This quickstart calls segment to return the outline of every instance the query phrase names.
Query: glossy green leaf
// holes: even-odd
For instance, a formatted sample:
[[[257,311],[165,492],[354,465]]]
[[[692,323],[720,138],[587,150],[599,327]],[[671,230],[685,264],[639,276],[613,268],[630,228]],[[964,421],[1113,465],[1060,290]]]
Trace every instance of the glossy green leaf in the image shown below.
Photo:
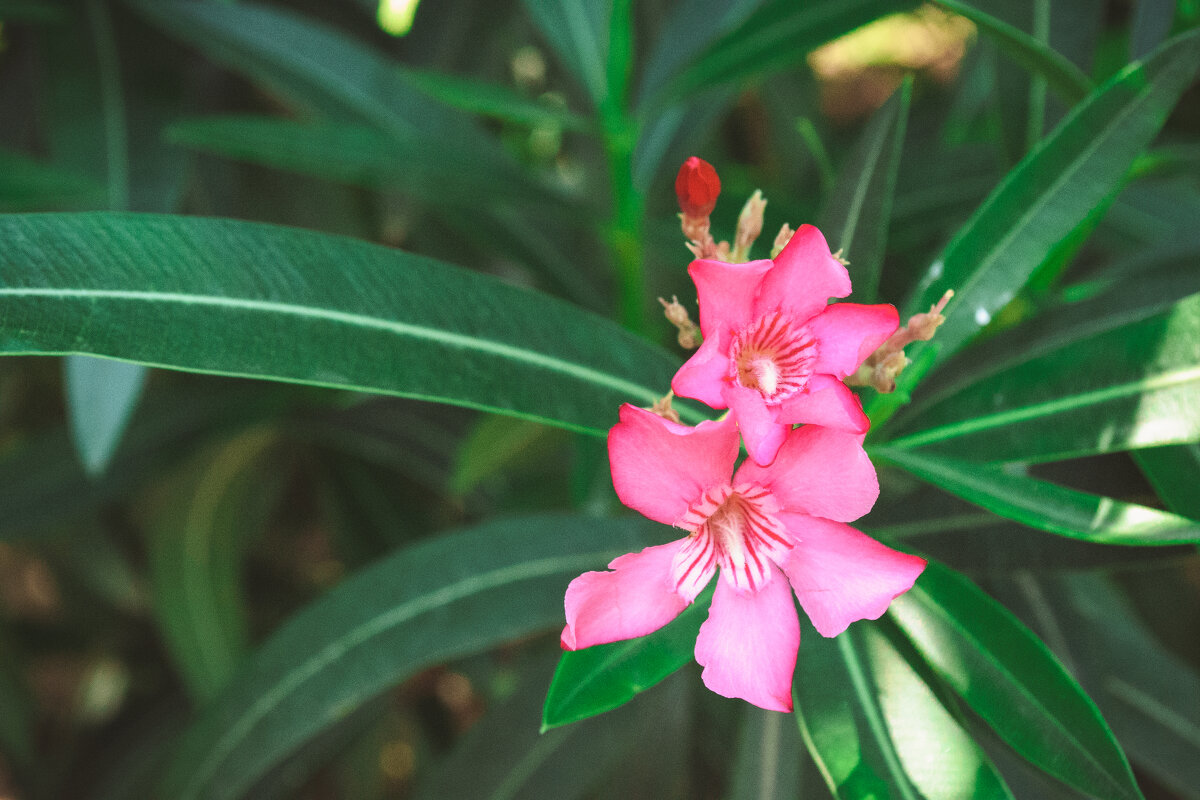
[[[842,256],[850,261],[849,271],[854,287],[854,300],[869,304],[876,299],[891,215],[892,203],[912,93],[912,81],[909,77],[886,104],[877,111],[864,131],[841,172],[833,194],[821,215],[819,226],[833,250],[842,249]]]
[[[85,353],[186,370],[265,378],[407,396],[502,412],[603,436],[623,401],[649,405],[669,384],[678,360],[602,319],[556,300],[424,258],[354,240],[251,223],[195,218],[91,214],[10,216],[0,220],[0,351],[12,354]]]
[[[654,686],[691,661],[700,627],[706,618],[713,588],[710,586],[672,622],[657,631],[646,636],[563,653],[546,697],[542,722],[544,730],[585,719],[621,706],[639,693]]]
[[[1092,82],[1077,66],[1043,42],[1021,30],[966,3],[955,0],[934,0],[938,5],[975,23],[984,34],[992,38],[1001,50],[1024,68],[1045,79],[1048,84],[1068,106],[1073,105],[1088,95],[1093,87]]]
[[[526,11],[553,48],[562,62],[580,81],[598,105],[609,93],[607,65],[609,49],[610,19],[613,12],[614,0],[521,0]]]
[[[793,798],[800,797],[803,766],[806,759],[797,725],[788,715],[747,705],[742,714],[742,721],[732,767],[729,790],[724,796],[729,800],[768,800],[772,798]]]
[[[1136,616],[1112,583],[1096,574],[1068,574],[1043,582],[1044,601],[1052,605],[1065,648],[1132,760],[1184,798],[1200,799],[1200,676],[1195,667],[1167,649]]]
[[[249,633],[241,587],[243,558],[246,548],[264,524],[280,483],[274,470],[264,469],[264,456],[277,438],[272,430],[253,429],[204,454],[172,486],[166,501],[151,527],[148,551],[154,606],[167,646],[191,694],[199,704],[212,699],[227,683],[249,650]]]
[[[1200,521],[1200,494],[1196,490],[1200,483],[1200,442],[1181,445],[1143,449],[1131,453],[1138,466],[1154,488],[1159,497],[1172,512]]]
[[[932,690],[881,630],[879,624],[860,623],[834,639],[825,639],[806,628],[794,682],[797,718],[803,738],[834,797],[850,800],[874,797],[897,797],[909,800],[1007,800],[1011,796],[997,772],[956,719],[945,708]]]
[[[487,648],[562,623],[562,595],[570,579],[623,553],[643,547],[658,534],[659,527],[639,520],[605,520],[571,516],[547,516],[507,520],[440,536],[405,549],[360,572],[298,613],[253,654],[236,677],[185,734],[168,770],[161,794],[180,800],[240,797],[272,768],[364,703],[423,667]]]
[[[773,0],[761,7],[732,32],[716,41],[669,85],[666,94],[671,97],[683,96],[718,84],[743,81],[791,67],[802,62],[810,50],[885,14],[912,9],[917,3],[901,0],[822,0],[800,4],[785,0]]]
[[[105,470],[113,455],[131,415],[140,398],[146,375],[146,368],[140,365],[81,356],[69,356],[64,363],[66,393],[71,433],[76,449],[87,472],[96,476]]]
[[[505,86],[427,70],[406,69],[400,72],[405,82],[442,104],[467,112],[504,121],[532,126],[551,125],[574,131],[588,131],[592,126],[588,120],[569,111],[529,97],[518,91]]]
[[[894,600],[888,612],[937,674],[973,708],[1011,747],[1036,766],[1085,793],[1106,800],[1114,798],[1142,798],[1126,759],[1094,704],[1038,639],[1005,609],[963,577],[932,561],[913,589]]]
[[[1043,460],[1192,441],[1200,438],[1200,295],[1193,295],[1165,312],[1146,315],[1154,306],[1153,300],[1090,324],[1076,315],[1075,324],[1052,330],[1031,351],[1014,347],[1013,365],[933,404],[914,416],[907,431],[889,443],[890,448],[927,449],[951,456],[965,454],[984,461]],[[1090,329],[1097,334],[1080,339],[1075,336]],[[1127,324],[1113,325],[1129,318],[1135,320]]]
[[[873,447],[872,454],[907,470],[920,478],[1001,516],[1038,529],[1097,543],[1131,545],[1167,545],[1200,542],[1200,523],[1168,512],[1070,489],[993,466],[914,451]]]
[[[1173,39],[1144,63],[1130,65],[1078,105],[1057,129],[1034,150],[1005,179],[950,242],[925,275],[906,305],[906,314],[928,309],[948,288],[957,292],[946,310],[947,322],[936,332],[938,362],[958,351],[1014,297],[1044,259],[1115,186],[1119,185],[1136,156],[1151,142],[1184,90],[1190,85],[1200,61],[1200,33],[1193,32]]]

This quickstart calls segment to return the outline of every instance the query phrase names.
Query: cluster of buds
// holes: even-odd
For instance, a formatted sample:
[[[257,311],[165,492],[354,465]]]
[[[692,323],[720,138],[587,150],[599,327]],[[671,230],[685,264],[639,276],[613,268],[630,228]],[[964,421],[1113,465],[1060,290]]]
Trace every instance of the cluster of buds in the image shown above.
[[[848,385],[870,386],[883,394],[895,391],[897,378],[909,362],[903,351],[904,347],[916,341],[928,341],[932,339],[937,329],[946,319],[941,313],[954,294],[953,290],[949,290],[931,307],[929,312],[919,313],[911,317],[906,325],[895,332],[860,366],[857,372],[846,379]]]
[[[697,259],[734,263],[749,261],[751,248],[763,230],[766,201],[757,189],[740,212],[732,248],[727,241],[716,242],[711,233],[710,215],[715,208],[721,187],[719,176],[712,165],[695,155],[685,160],[676,177],[675,187],[681,213],[679,217],[688,248]],[[928,312],[915,315],[872,354],[845,382],[849,385],[870,386],[886,394],[895,390],[897,378],[909,362],[902,349],[914,341],[929,341],[945,319],[941,312],[954,293],[950,290]],[[701,333],[684,306],[673,296],[670,302],[659,297],[666,317],[678,330],[677,342],[685,349],[696,349],[703,341]],[[795,232],[786,222],[775,238],[769,257],[774,260],[786,247]],[[839,251],[832,256],[844,265],[849,265]]]

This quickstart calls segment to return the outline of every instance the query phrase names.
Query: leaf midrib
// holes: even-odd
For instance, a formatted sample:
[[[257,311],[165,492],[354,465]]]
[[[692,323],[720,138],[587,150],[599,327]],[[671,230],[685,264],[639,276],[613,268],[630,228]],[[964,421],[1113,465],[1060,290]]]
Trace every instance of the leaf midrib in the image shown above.
[[[652,402],[659,399],[652,389],[629,382],[604,372],[530,350],[482,338],[361,314],[282,302],[185,293],[124,290],[22,288],[0,288],[0,297],[46,297],[54,299],[105,299],[207,306],[244,311],[259,311],[334,322],[351,326],[387,331],[399,335],[497,355],[627,393],[636,398]]]
[[[612,550],[552,557],[524,562],[469,576],[399,604],[351,629],[288,672],[241,715],[212,746],[200,767],[192,772],[192,778],[179,794],[185,797],[195,797],[199,788],[205,786],[226,758],[262,719],[283,702],[300,686],[352,650],[391,628],[468,596],[516,582],[587,568],[598,561],[615,557]]]

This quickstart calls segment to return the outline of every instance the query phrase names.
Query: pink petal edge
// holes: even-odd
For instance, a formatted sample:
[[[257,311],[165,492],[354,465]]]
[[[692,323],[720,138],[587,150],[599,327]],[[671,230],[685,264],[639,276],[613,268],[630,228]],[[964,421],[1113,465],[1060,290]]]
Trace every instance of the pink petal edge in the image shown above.
[[[609,564],[610,571],[587,572],[574,579],[567,588],[564,602],[567,624],[560,636],[563,649],[572,650],[638,637],[654,632],[674,619],[689,604],[674,591],[670,570],[672,559],[686,540],[681,539],[667,544],[649,547],[640,552],[623,555]]]
[[[789,313],[801,323],[823,310],[831,297],[843,298],[851,293],[851,282],[845,266],[831,256],[829,247],[820,231],[812,225],[801,225],[774,261],[774,266],[763,279],[754,310],[756,317],[777,309]]]
[[[743,327],[753,320],[753,308],[761,280],[772,268],[772,262],[767,259],[735,264],[709,260],[695,260],[689,266],[688,271],[697,289],[701,331],[705,339],[719,331],[726,334]]]
[[[695,658],[704,667],[702,678],[709,690],[726,697],[739,698],[765,709],[787,712],[792,710],[791,686],[800,637],[798,619],[787,581],[774,566],[773,579],[755,593],[741,593],[719,578],[708,617],[701,627],[696,645]]]
[[[828,638],[842,633],[852,622],[865,619],[877,619],[886,611],[892,600],[910,589],[927,564],[924,559],[894,550],[846,524],[795,514],[784,513],[779,517],[799,541],[782,566],[802,607],[819,633]]]
[[[775,460],[767,469],[747,459],[737,472],[734,483],[753,482],[769,489],[785,510],[845,522],[852,521],[868,513],[880,493],[875,468],[862,447],[863,436],[814,425],[808,425],[792,430],[780,448]]]
[[[735,384],[727,384],[724,389],[723,396],[731,411],[729,417],[736,421],[748,454],[752,460],[764,466],[772,463],[791,429],[790,425],[779,422],[774,408],[767,404],[758,391]]]
[[[896,307],[887,304],[867,305],[851,303],[837,303],[830,306],[808,321],[808,327],[817,340],[817,358],[813,371],[844,378],[854,373],[867,358],[897,330],[899,319]]]
[[[694,428],[669,421],[644,409],[624,403],[620,410],[620,422],[609,432],[608,445],[614,488],[622,503],[656,521],[672,526],[704,492],[713,485],[728,482],[739,451],[737,430],[732,420],[704,421]]]

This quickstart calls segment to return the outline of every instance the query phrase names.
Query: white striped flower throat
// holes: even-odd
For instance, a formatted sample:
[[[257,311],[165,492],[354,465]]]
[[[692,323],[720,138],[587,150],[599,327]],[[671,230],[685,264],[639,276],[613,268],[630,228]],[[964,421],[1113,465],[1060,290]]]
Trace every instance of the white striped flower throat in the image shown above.
[[[816,340],[805,325],[797,324],[791,316],[775,311],[765,315],[735,334],[730,351],[730,378],[744,387],[758,391],[768,403],[776,404],[784,401],[804,388],[812,375],[817,354]]]

